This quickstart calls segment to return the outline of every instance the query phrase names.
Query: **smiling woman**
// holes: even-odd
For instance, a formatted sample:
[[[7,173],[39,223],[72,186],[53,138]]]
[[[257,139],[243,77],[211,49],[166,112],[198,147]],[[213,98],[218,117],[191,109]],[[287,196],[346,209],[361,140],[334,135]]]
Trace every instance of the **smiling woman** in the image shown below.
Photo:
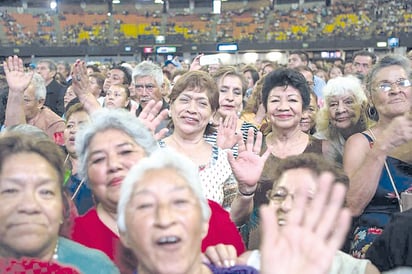
[[[118,273],[117,269],[103,253],[90,249],[64,238],[59,237],[59,231],[65,217],[64,212],[68,212],[68,208],[64,208],[62,186],[64,170],[63,165],[63,157],[61,149],[49,140],[44,138],[35,138],[31,136],[8,133],[0,138],[0,202],[2,206],[0,210],[0,258],[10,258],[19,259],[27,257],[50,263],[59,263],[71,266],[79,270],[83,273]]]
[[[319,111],[316,122],[316,130],[315,137],[326,140],[324,143],[324,150],[325,156],[341,165],[343,161],[343,152],[345,141],[352,135],[363,131],[372,123],[366,113],[367,105],[368,101],[360,81],[352,75],[339,77],[329,80],[323,91],[325,104]]]

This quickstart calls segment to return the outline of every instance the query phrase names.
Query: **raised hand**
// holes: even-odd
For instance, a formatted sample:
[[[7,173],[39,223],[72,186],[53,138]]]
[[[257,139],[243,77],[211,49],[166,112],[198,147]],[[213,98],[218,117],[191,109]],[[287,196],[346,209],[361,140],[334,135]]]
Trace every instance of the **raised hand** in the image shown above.
[[[238,183],[239,190],[243,193],[251,193],[255,191],[257,186],[257,183],[260,177],[266,160],[270,154],[270,149],[266,150],[262,155],[260,155],[262,143],[262,133],[258,132],[256,136],[256,140],[254,140],[254,132],[253,128],[249,128],[248,135],[246,143],[243,142],[242,135],[236,135],[238,139],[237,141],[238,147],[238,157],[235,159],[231,150],[228,151],[228,159]]]
[[[200,61],[200,57],[204,55],[205,54],[199,54],[201,55],[197,55],[193,60],[190,66],[190,71],[199,70],[201,69]]]
[[[87,73],[87,68],[85,62],[77,59],[73,66],[72,71],[72,82],[73,90],[79,98],[79,99],[83,96],[89,95],[88,94],[90,89],[89,88],[89,81]]]
[[[4,70],[9,88],[9,92],[13,93],[14,92],[19,92],[23,95],[24,90],[28,87],[30,83],[34,73],[33,71],[25,71],[22,59],[15,55],[7,58],[3,63]]]
[[[224,149],[231,149],[237,143],[238,139],[239,138],[235,135],[239,135],[242,136],[241,132],[237,133],[236,131],[238,118],[236,114],[230,114],[225,117],[224,120],[221,117],[219,120],[219,125],[217,131],[216,145],[221,148]]]
[[[262,235],[261,248],[261,274],[273,273],[280,274],[317,274],[328,273],[336,252],[341,246],[346,238],[346,234],[349,228],[351,219],[351,214],[348,208],[342,208],[347,190],[343,184],[333,183],[334,178],[329,174],[323,174],[316,178],[307,178],[307,180],[319,180],[317,192],[310,204],[307,198],[308,194],[305,190],[298,191],[295,195],[292,209],[289,213],[287,223],[281,227],[278,222],[276,213],[281,205],[273,203],[267,205],[263,205],[260,210]],[[273,263],[276,262],[275,269]]]
[[[162,101],[155,102],[154,100],[150,100],[147,104],[143,109],[138,118],[154,135],[155,139],[157,140],[161,139],[167,134],[168,130],[167,128],[162,129],[158,132],[157,133],[155,132],[157,127],[161,122],[167,118],[168,114],[168,110],[166,109],[165,109],[161,111],[160,110],[162,106]]]

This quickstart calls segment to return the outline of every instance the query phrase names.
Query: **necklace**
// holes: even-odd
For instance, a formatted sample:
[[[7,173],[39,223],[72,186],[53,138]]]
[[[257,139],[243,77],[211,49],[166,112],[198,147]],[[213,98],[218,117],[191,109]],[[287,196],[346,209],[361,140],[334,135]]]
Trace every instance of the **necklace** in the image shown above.
[[[58,261],[58,254],[59,240],[57,240],[54,250],[52,257],[52,260],[57,261]]]

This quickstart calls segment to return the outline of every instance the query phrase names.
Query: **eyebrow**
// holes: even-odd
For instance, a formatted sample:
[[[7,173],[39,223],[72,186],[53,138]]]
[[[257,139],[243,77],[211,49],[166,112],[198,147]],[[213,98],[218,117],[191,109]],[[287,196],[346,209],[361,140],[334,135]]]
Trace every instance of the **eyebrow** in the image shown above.
[[[169,193],[182,191],[188,189],[186,190],[191,190],[191,188],[190,187],[186,185],[187,186],[177,186],[173,188],[169,191]],[[143,189],[133,193],[133,196],[136,196],[144,194],[149,194],[154,192],[148,190],[148,189],[145,188]]]

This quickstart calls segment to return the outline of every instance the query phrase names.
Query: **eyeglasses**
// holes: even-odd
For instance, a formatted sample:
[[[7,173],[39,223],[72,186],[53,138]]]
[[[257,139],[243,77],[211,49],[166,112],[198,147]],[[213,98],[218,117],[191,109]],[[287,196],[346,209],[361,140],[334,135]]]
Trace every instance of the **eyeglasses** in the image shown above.
[[[279,204],[285,201],[288,196],[290,196],[291,200],[294,200],[294,194],[291,193],[290,194],[288,189],[282,186],[281,186],[274,189],[267,190],[266,197],[269,201],[272,201]],[[314,191],[312,190],[308,190],[307,196],[308,200],[312,200],[314,197]]]
[[[399,88],[404,88],[412,86],[410,80],[406,79],[400,79],[394,82],[382,82],[378,84],[377,89],[378,91],[383,92],[388,92],[392,90],[393,90],[393,85],[397,85],[395,86]]]
[[[150,84],[147,85],[135,84],[135,88],[140,91],[143,91],[144,89],[148,91],[148,92],[152,92],[154,90],[155,86]]]
[[[291,197],[293,201],[293,194],[290,194],[288,190],[284,187],[277,187],[279,188],[267,190],[266,197],[269,201],[273,201],[279,203],[283,202],[288,196],[292,196]]]

